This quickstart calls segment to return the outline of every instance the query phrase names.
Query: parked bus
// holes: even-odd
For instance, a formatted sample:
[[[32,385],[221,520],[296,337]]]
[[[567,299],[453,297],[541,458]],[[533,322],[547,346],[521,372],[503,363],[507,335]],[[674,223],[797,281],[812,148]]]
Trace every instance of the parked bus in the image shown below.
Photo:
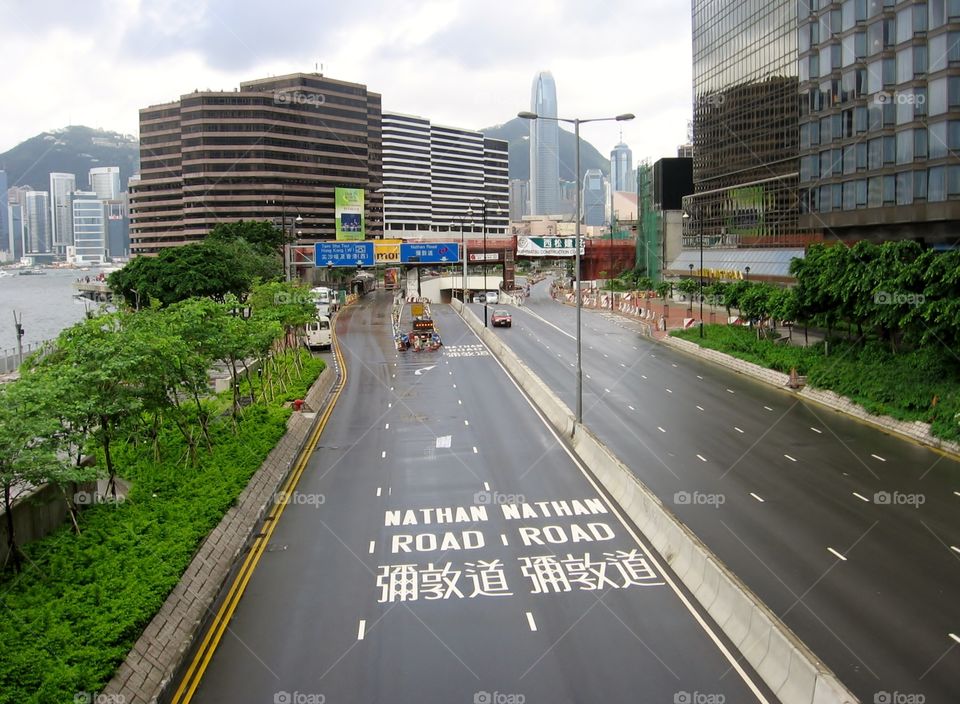
[[[332,344],[332,334],[330,320],[328,316],[319,315],[317,320],[309,322],[306,326],[306,343],[309,349],[330,349]]]

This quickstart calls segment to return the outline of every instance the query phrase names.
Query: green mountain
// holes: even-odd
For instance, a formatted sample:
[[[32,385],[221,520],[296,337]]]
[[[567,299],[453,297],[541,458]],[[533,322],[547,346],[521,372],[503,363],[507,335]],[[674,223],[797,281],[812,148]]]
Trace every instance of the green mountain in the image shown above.
[[[529,179],[530,164],[529,153],[529,121],[521,118],[515,118],[506,123],[480,130],[486,137],[504,140],[509,143],[509,178],[514,179]],[[573,181],[575,160],[575,135],[561,127],[559,131],[559,176],[561,180]],[[609,175],[610,163],[599,151],[581,137],[581,178],[587,169],[600,169],[605,175]]]
[[[128,178],[139,171],[139,141],[133,136],[81,126],[70,126],[65,128],[39,134],[0,154],[0,170],[6,171],[9,187],[28,185],[37,190],[49,190],[49,175],[52,171],[76,174],[78,189],[89,188],[88,170],[95,167],[116,166],[120,168],[121,189],[125,191]]]

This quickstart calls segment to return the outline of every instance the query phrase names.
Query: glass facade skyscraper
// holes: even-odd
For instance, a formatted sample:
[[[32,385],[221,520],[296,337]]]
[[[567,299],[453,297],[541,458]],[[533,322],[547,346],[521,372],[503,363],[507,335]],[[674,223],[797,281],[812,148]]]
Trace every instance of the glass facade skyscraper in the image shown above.
[[[935,247],[957,243],[960,217],[960,70],[960,0],[846,0],[842,2],[797,3],[800,92],[800,225],[848,240],[915,239]]]
[[[795,246],[806,239],[799,231],[797,199],[799,150],[798,123],[797,0],[693,0],[693,67],[694,81],[693,162],[694,195],[685,200],[690,217],[684,231],[688,243],[704,236],[704,246],[772,247]]]
[[[582,193],[583,224],[589,226],[602,226],[605,222],[605,210],[607,197],[605,180],[602,173],[599,169],[590,169],[584,173]]]
[[[67,247],[73,244],[72,194],[76,191],[76,176],[71,173],[50,173],[49,179],[50,185],[50,200],[51,214],[50,225],[52,233],[52,251],[59,255],[64,255]]]
[[[628,191],[633,192],[636,188],[636,183],[633,177],[632,150],[625,144],[621,142],[614,147],[610,155],[611,169],[611,184],[614,191]]]
[[[554,120],[530,120],[530,215],[550,215],[559,213],[559,166],[558,123]],[[543,71],[537,74],[533,82],[531,100],[531,111],[542,117],[557,117],[557,97],[554,79],[550,71]]]

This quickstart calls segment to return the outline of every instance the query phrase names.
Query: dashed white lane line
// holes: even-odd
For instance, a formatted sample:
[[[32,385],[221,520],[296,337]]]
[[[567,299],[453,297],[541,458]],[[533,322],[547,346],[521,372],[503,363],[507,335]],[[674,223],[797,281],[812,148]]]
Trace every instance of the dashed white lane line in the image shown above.
[[[628,405],[628,407],[631,411],[635,411],[636,410],[632,405]]]
[[[605,353],[603,354],[604,358],[608,358],[608,354]]]
[[[394,378],[395,380],[396,376],[395,373],[394,375],[393,373],[392,378]]]
[[[875,454],[871,454],[871,458],[872,457],[882,462],[886,462],[886,459],[880,456]]]
[[[847,558],[843,555],[831,547],[828,547],[828,551],[834,555],[838,558],[843,561],[847,561]]]
[[[695,455],[703,462],[707,462],[707,459],[701,455],[699,454]]]
[[[697,377],[699,380],[703,380],[705,378],[701,377],[703,376],[697,375]]]
[[[474,454],[478,454],[478,450],[476,446],[473,446],[473,452]]]
[[[604,392],[609,394],[610,392],[611,391],[607,388],[604,388]]]
[[[797,460],[791,456],[787,454],[784,454],[784,457],[793,462],[797,462]]]
[[[960,491],[955,491],[953,492],[956,496],[960,497]]]
[[[671,394],[674,392],[671,389],[667,388],[666,387],[666,392]]]
[[[811,430],[819,434],[822,434],[822,431],[814,427],[810,427]]]
[[[454,384],[451,386],[455,389],[458,387],[456,386],[458,385]]]
[[[960,553],[960,547],[955,546],[951,546],[951,550],[956,551],[954,552]]]
[[[393,392],[395,387],[391,386],[390,389],[391,392]]]
[[[621,367],[626,368],[626,365],[624,363],[620,363],[620,365]]]
[[[591,379],[592,381],[592,376],[588,374],[586,374],[587,379]]]
[[[744,433],[744,430],[743,430],[738,427],[734,426],[734,430],[742,434]]]
[[[764,499],[755,493],[751,492],[750,495],[751,496],[759,502],[764,504],[765,500]]]
[[[375,541],[371,540],[369,544],[368,554],[373,554],[375,550]]]
[[[458,405],[462,405],[462,400],[459,400],[458,398]]]
[[[531,612],[526,612],[526,615],[529,627],[532,632],[537,632],[537,626],[535,622],[534,618]]]
[[[488,482],[484,482],[484,487],[485,491],[490,491],[490,486]]]
[[[388,403],[388,408],[392,408],[392,402],[390,403]]]
[[[392,494],[392,487],[388,487],[388,496],[391,496]]]
[[[731,394],[732,394],[736,393],[731,389],[727,388],[726,391]]]
[[[656,355],[651,353],[649,357],[656,358]]]
[[[389,430],[389,423],[386,423],[385,426],[385,430]]]
[[[856,492],[853,492],[853,495],[862,501],[868,503],[870,503],[870,501],[867,497],[860,494]]]
[[[386,451],[382,451],[382,452],[381,456],[383,460],[384,459],[386,458]]]
[[[641,373],[641,376],[645,381],[648,377],[646,375],[642,374]]]
[[[382,488],[380,487],[378,487],[376,493],[377,496],[380,497],[382,493]]]
[[[662,427],[658,426],[657,429],[662,433],[666,433],[666,430]]]
[[[705,409],[701,406],[697,405],[696,408],[700,411],[704,411]]]
[[[958,643],[960,643],[960,636],[957,635],[953,633],[948,634],[950,638]]]
[[[465,426],[469,426],[469,421],[465,419],[464,422]]]
[[[636,352],[638,349],[638,347],[634,346],[633,345],[633,348]]]
[[[764,406],[764,409],[768,411],[773,411],[774,409],[767,406]]]
[[[365,620],[360,620],[359,623],[357,640],[360,641],[364,639],[365,631]]]
[[[674,363],[672,365],[673,368],[678,368],[678,365]]]

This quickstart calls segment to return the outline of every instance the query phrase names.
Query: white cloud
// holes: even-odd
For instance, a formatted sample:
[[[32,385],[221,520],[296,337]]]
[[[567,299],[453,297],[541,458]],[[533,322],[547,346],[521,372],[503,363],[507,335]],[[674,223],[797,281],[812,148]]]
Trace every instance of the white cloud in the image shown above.
[[[632,112],[638,117],[631,123],[585,125],[582,136],[606,154],[619,139],[619,127],[637,159],[674,155],[676,145],[685,140],[691,89],[689,6],[668,0],[608,0],[591,4],[572,0],[494,0],[481,4],[461,0],[366,2],[361,6],[339,1],[275,0],[266,12],[261,5],[218,0],[126,0],[91,4],[81,24],[49,21],[58,14],[23,3],[0,29],[0,42],[9,58],[0,79],[0,91],[9,98],[0,130],[0,153],[43,130],[77,123],[137,134],[139,108],[173,99],[195,89],[234,89],[240,81],[312,68],[322,62],[326,75],[359,82],[380,93],[386,110],[421,114],[437,122],[476,128],[504,122],[529,106],[530,83],[537,70],[550,69],[556,78],[561,115],[587,117]]]

